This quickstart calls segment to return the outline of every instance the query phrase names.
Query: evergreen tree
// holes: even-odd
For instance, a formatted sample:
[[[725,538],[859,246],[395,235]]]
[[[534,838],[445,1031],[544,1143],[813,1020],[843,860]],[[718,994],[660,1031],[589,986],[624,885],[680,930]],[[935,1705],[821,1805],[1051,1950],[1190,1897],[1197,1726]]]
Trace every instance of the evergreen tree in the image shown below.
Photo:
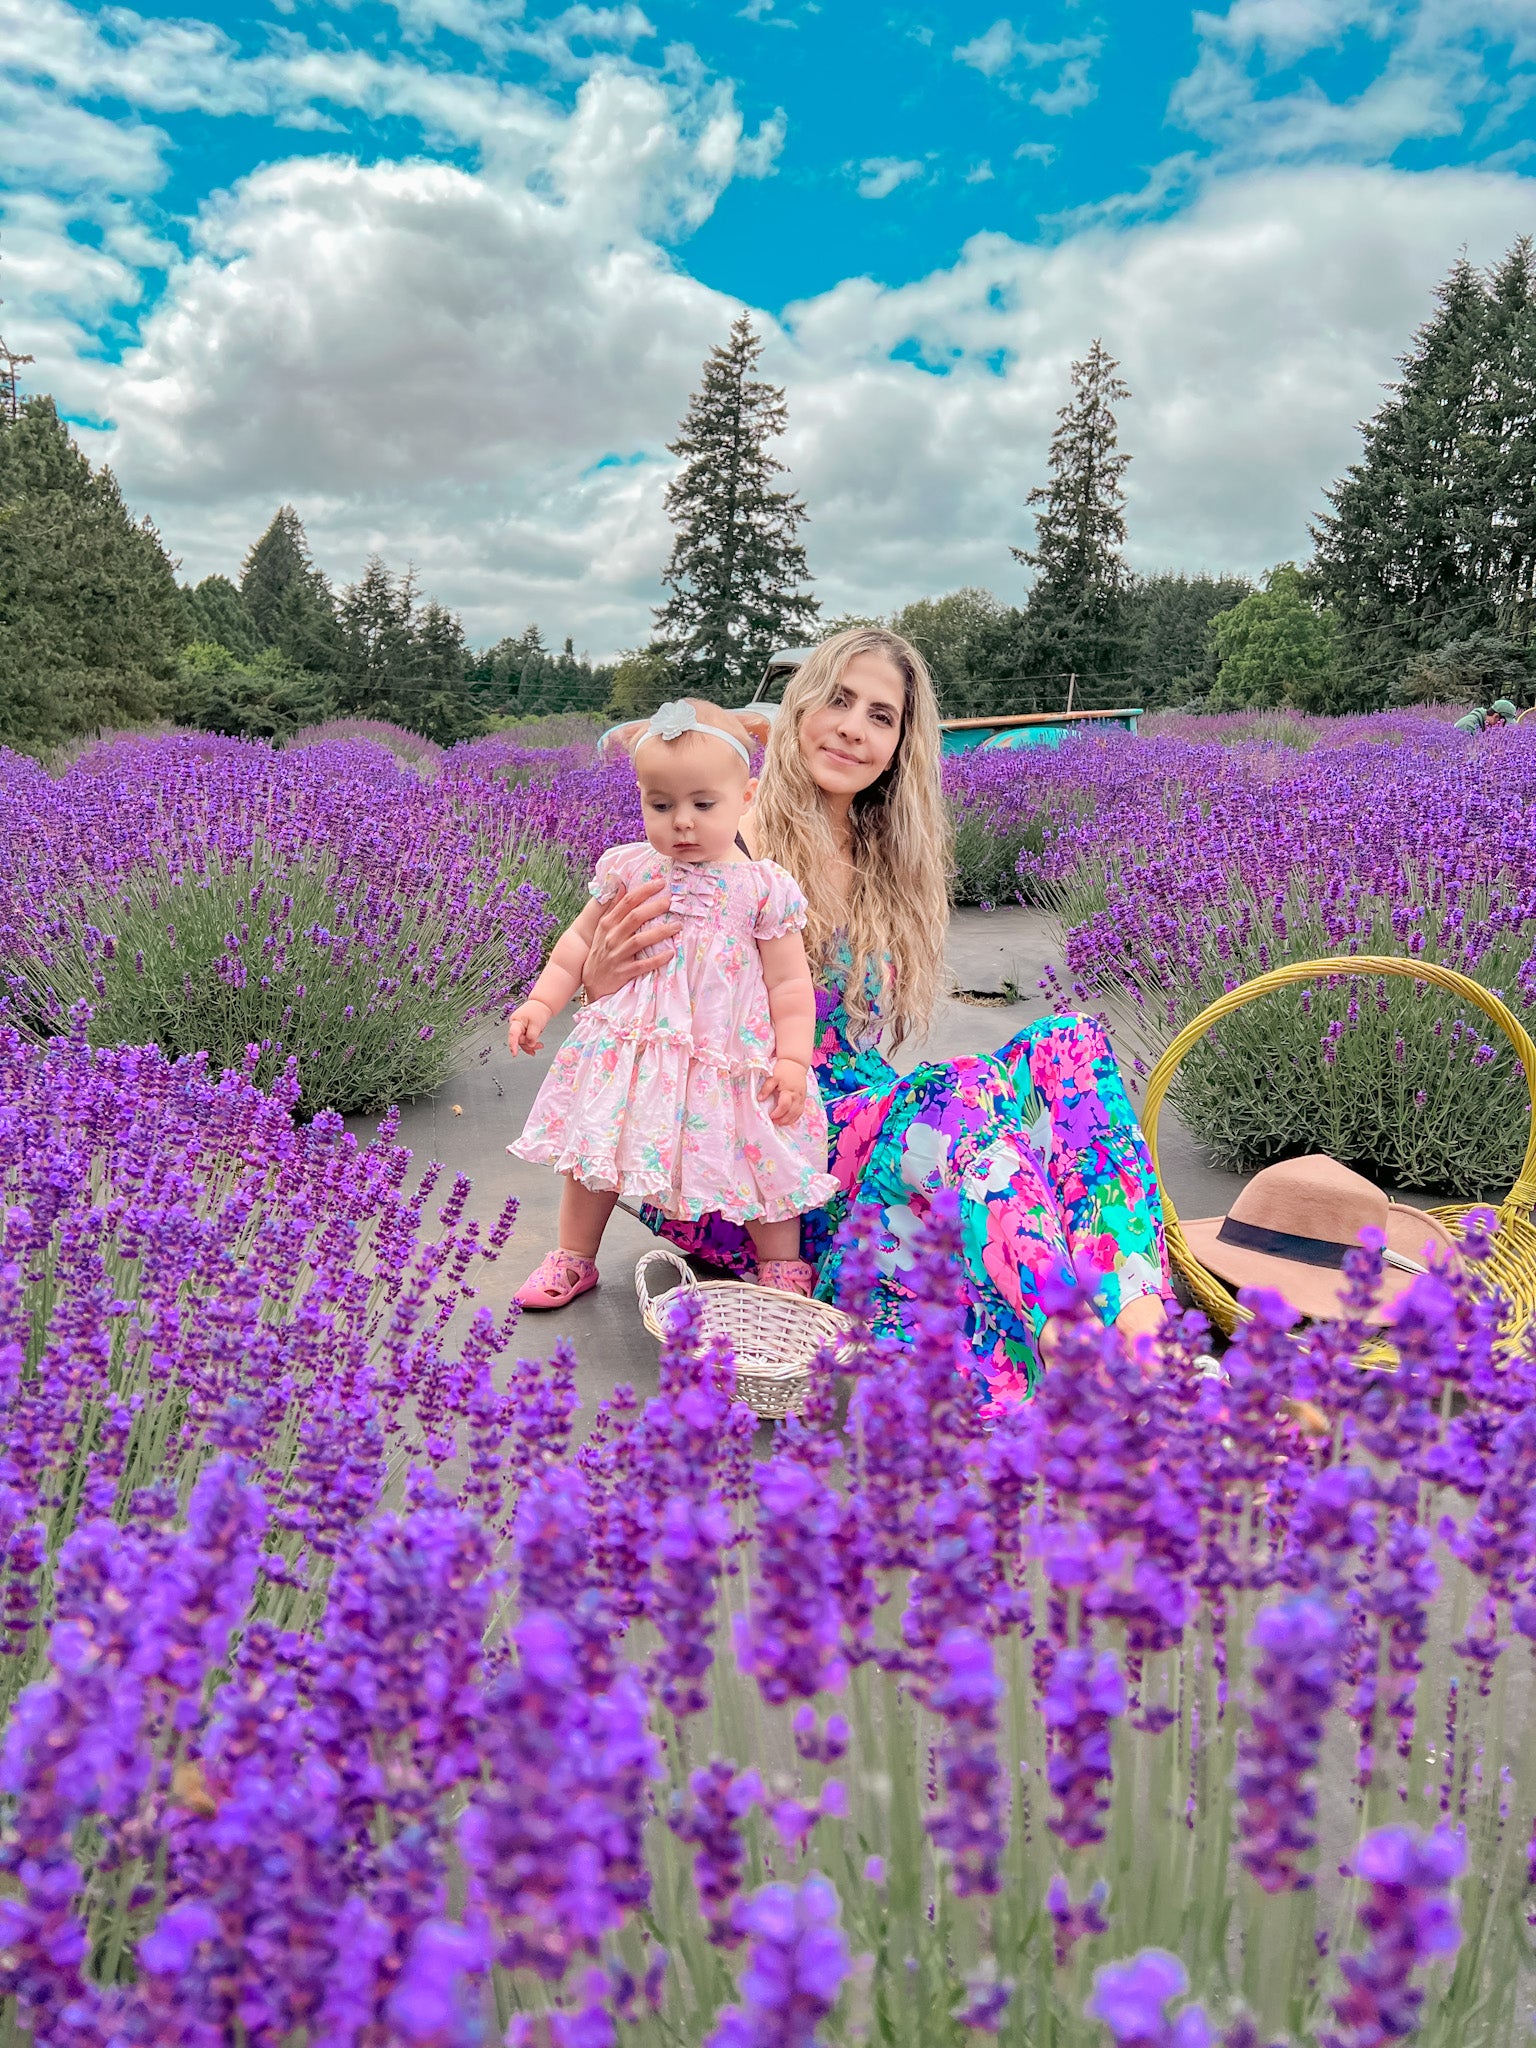
[[[1378,703],[1415,654],[1497,624],[1498,602],[1488,571],[1490,521],[1497,518],[1495,468],[1488,442],[1490,358],[1495,335],[1488,289],[1463,256],[1437,291],[1437,310],[1416,335],[1387,400],[1363,427],[1363,456],[1327,494],[1333,509],[1314,523],[1314,579],[1341,619],[1346,653],[1344,701],[1352,707]]]
[[[1490,283],[1490,371],[1485,384],[1483,441],[1487,476],[1479,535],[1498,633],[1525,649],[1536,643],[1536,248],[1529,236],[1517,240]]]
[[[194,588],[184,588],[183,595],[191,642],[218,644],[240,660],[252,660],[264,645],[239,589],[223,575],[209,575]]]
[[[278,649],[262,649],[247,661],[238,660],[223,643],[195,642],[181,654],[171,711],[176,723],[240,737],[282,739],[299,728],[325,719],[332,708],[327,678],[289,664]]]
[[[410,717],[402,721],[440,743],[449,743],[479,730],[481,723],[468,683],[469,654],[460,617],[431,599],[422,606],[415,622],[412,708]]]
[[[377,554],[369,555],[361,578],[342,592],[337,613],[340,638],[339,699],[342,710],[358,716],[394,719],[408,691],[413,652],[414,588],[411,578],[397,579]]]
[[[667,492],[666,508],[676,533],[663,581],[673,594],[655,614],[659,634],[678,649],[677,661],[688,690],[726,703],[744,701],[772,650],[807,638],[819,606],[802,587],[809,579],[805,550],[795,534],[807,515],[800,499],[771,485],[785,467],[768,452],[768,443],[784,431],[788,413],[783,391],[752,376],[762,345],[744,313],[734,323],[727,345],[713,349],[677,440],[668,448],[684,465]]]
[[[362,578],[343,593],[338,612],[340,640],[339,700],[341,708],[355,715],[389,720],[440,742],[449,742],[478,729],[480,721],[468,681],[469,659],[460,619],[432,600],[418,607],[414,574],[394,575],[377,555],[369,556]]]
[[[1532,687],[1531,649],[1495,633],[1478,632],[1464,640],[1445,643],[1414,661],[1391,689],[1392,703],[1454,703],[1485,706],[1501,696],[1520,704]]]
[[[262,537],[251,546],[242,567],[240,592],[261,644],[279,648],[291,664],[321,670],[335,669],[340,652],[335,605],[328,583],[311,558],[302,522],[292,505],[281,506]]]
[[[1118,364],[1096,337],[1087,357],[1072,365],[1073,396],[1060,412],[1049,450],[1050,481],[1031,490],[1026,504],[1037,508],[1035,547],[1011,549],[1015,559],[1037,571],[1016,656],[1025,672],[1072,672],[1089,677],[1116,669],[1122,659],[1123,597],[1129,577],[1121,554],[1126,540],[1122,479],[1130,457],[1118,451],[1115,406],[1130,395],[1117,373]]]
[[[151,523],[132,519],[110,470],[94,471],[72,441],[50,397],[27,399],[16,419],[0,419],[0,743],[43,746],[103,726],[144,721],[165,714],[179,650],[187,638],[185,611],[172,566]]]
[[[1166,573],[1139,580],[1127,592],[1125,613],[1130,669],[1124,701],[1148,708],[1186,702],[1209,688],[1213,680],[1212,621],[1253,593],[1253,587],[1246,578]]]

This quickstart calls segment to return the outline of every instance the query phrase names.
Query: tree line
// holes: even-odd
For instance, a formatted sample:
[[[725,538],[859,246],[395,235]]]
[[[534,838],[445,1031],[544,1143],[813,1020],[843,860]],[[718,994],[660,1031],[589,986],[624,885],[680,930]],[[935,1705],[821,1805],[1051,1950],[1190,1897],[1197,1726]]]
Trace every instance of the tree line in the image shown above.
[[[671,451],[679,463],[665,501],[674,536],[651,640],[607,665],[548,647],[537,625],[475,651],[456,615],[373,555],[356,582],[335,590],[314,563],[298,511],[285,504],[246,555],[237,580],[216,574],[183,588],[153,524],[133,518],[110,471],[91,467],[44,395],[0,415],[0,743],[39,748],[100,728],[166,718],[223,732],[275,737],[334,713],[387,718],[446,742],[500,721],[574,709],[632,717],[683,691],[744,702],[772,653],[856,621],[821,618],[801,532],[809,515],[771,448],[787,424],[785,393],[757,374],[762,343],[744,314],[710,356]],[[1050,445],[1046,477],[1024,497],[1036,531],[1008,551],[1033,580],[1017,603],[976,587],[911,602],[884,619],[922,648],[949,715],[1126,703],[1234,709],[1283,704],[1332,713],[1424,699],[1530,698],[1536,691],[1536,257],[1523,237],[1491,273],[1457,260],[1362,438],[1361,457],[1327,493],[1308,562],[1278,564],[1256,586],[1239,574],[1131,574],[1117,411],[1130,393],[1100,340],[1078,363]]]
[[[1532,696],[1536,582],[1536,266],[1531,238],[1521,238],[1489,274],[1458,258],[1363,436],[1362,456],[1326,494],[1309,562],[1276,564],[1256,586],[1239,574],[1133,575],[1126,564],[1125,471],[1131,458],[1119,448],[1116,409],[1131,394],[1101,340],[1072,369],[1072,391],[1050,442],[1047,477],[1024,500],[1035,519],[1034,544],[1009,550],[1034,581],[1018,604],[976,587],[908,604],[884,620],[922,648],[950,715],[1113,703],[1232,710],[1285,704],[1327,713],[1409,702]],[[683,464],[667,495],[676,537],[653,642],[618,666],[614,695],[630,713],[688,686],[734,701],[748,693],[772,647],[855,621],[817,621],[799,528],[807,516],[802,501],[776,488],[767,443],[784,425],[784,394],[753,376],[759,344],[744,316],[711,360],[673,452]]]

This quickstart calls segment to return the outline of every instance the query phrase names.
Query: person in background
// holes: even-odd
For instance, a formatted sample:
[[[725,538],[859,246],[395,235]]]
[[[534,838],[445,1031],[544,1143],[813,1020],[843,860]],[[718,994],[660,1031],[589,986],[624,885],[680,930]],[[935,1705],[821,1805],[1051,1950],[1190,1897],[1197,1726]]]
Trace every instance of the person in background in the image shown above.
[[[1487,709],[1475,708],[1456,721],[1453,729],[1473,734],[1516,722],[1518,713],[1515,705],[1507,699],[1498,699]]]

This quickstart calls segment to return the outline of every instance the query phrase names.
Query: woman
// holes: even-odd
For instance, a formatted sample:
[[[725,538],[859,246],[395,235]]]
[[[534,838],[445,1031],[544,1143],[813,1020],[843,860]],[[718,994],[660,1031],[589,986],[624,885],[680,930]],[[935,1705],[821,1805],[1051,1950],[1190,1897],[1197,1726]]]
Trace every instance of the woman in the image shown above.
[[[1083,1017],[1053,1017],[1028,1028],[996,1054],[922,1065],[902,1079],[879,1051],[927,1028],[941,988],[950,850],[936,701],[923,658],[903,638],[880,629],[852,629],[822,643],[789,684],[769,743],[755,802],[741,829],[750,855],[775,860],[797,878],[809,901],[806,947],[819,979],[816,1073],[827,1108],[837,1198],[806,1225],[805,1253],[820,1263],[816,1293],[835,1301],[843,1241],[872,1236],[879,1266],[876,1328],[900,1333],[910,1313],[911,1241],[935,1188],[959,1191],[970,1342],[992,1404],[1005,1405],[1029,1393],[1054,1340],[1040,1296],[1048,1275],[1069,1276],[1083,1253],[1103,1275],[1100,1312],[1131,1337],[1161,1324],[1167,1271],[1157,1183],[1115,1062],[1099,1025]],[[584,976],[589,995],[605,994],[654,966],[645,951],[677,935],[663,888],[617,900],[599,922]],[[750,1271],[752,1250],[741,1230],[714,1217],[691,1225],[646,1218],[682,1249],[730,1270]]]

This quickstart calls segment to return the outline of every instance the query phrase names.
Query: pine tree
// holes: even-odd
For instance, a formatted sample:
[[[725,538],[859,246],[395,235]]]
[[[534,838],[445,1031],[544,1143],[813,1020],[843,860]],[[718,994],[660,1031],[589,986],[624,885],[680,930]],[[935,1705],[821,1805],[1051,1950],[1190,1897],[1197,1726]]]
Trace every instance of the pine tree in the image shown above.
[[[418,605],[415,572],[395,576],[378,555],[371,555],[360,580],[343,592],[339,610],[341,652],[340,705],[351,714],[391,721],[445,744],[479,729],[481,720],[469,684],[469,657],[460,619],[432,599]]]
[[[110,470],[93,471],[59,419],[50,397],[28,398],[15,420],[0,420],[0,742],[39,746],[114,724],[131,724],[165,714],[179,651],[187,639],[186,614],[171,564],[152,524],[132,519]]]
[[[1490,282],[1490,372],[1486,380],[1482,439],[1487,475],[1486,511],[1480,534],[1498,631],[1505,639],[1528,649],[1536,642],[1536,249],[1528,236],[1517,241]]]
[[[376,553],[368,557],[362,577],[343,591],[337,608],[340,637],[339,698],[342,709],[357,716],[396,719],[408,689],[413,656],[414,584],[410,578],[397,578]]]
[[[1049,450],[1050,481],[1031,490],[1026,504],[1036,508],[1036,539],[1032,549],[1011,548],[1014,559],[1036,569],[1018,658],[1025,670],[1074,672],[1089,676],[1115,668],[1121,658],[1122,598],[1129,579],[1122,553],[1126,538],[1122,478],[1131,458],[1118,450],[1115,406],[1131,395],[1103,341],[1095,337],[1087,357],[1072,365],[1073,396],[1060,412]]]
[[[263,643],[239,589],[223,575],[209,575],[193,588],[184,588],[183,595],[190,639],[194,642],[213,644],[223,647],[240,660],[250,660],[262,649]]]
[[[242,567],[240,594],[262,645],[279,648],[292,664],[319,670],[334,669],[340,652],[334,601],[327,581],[312,561],[302,522],[292,505],[281,506],[262,537],[251,546]]]
[[[1495,466],[1489,459],[1487,393],[1492,326],[1488,290],[1464,256],[1437,290],[1437,311],[1419,330],[1386,401],[1363,427],[1363,456],[1327,494],[1333,509],[1314,522],[1313,578],[1340,616],[1346,651],[1346,701],[1352,706],[1379,703],[1414,655],[1496,624],[1497,602],[1487,568],[1489,519],[1494,515]]]
[[[1212,622],[1253,593],[1253,587],[1243,576],[1214,577],[1168,573],[1137,580],[1126,597],[1126,636],[1131,655],[1125,702],[1148,708],[1190,701],[1213,682]]]
[[[686,688],[725,703],[743,701],[773,649],[808,637],[819,606],[801,586],[809,580],[805,550],[795,534],[808,515],[797,496],[771,487],[785,466],[768,452],[768,442],[783,433],[788,417],[784,392],[752,375],[762,344],[744,313],[734,323],[726,346],[713,348],[679,434],[668,450],[684,464],[665,497],[676,539],[662,580],[673,594],[655,614],[659,636],[673,647]]]

